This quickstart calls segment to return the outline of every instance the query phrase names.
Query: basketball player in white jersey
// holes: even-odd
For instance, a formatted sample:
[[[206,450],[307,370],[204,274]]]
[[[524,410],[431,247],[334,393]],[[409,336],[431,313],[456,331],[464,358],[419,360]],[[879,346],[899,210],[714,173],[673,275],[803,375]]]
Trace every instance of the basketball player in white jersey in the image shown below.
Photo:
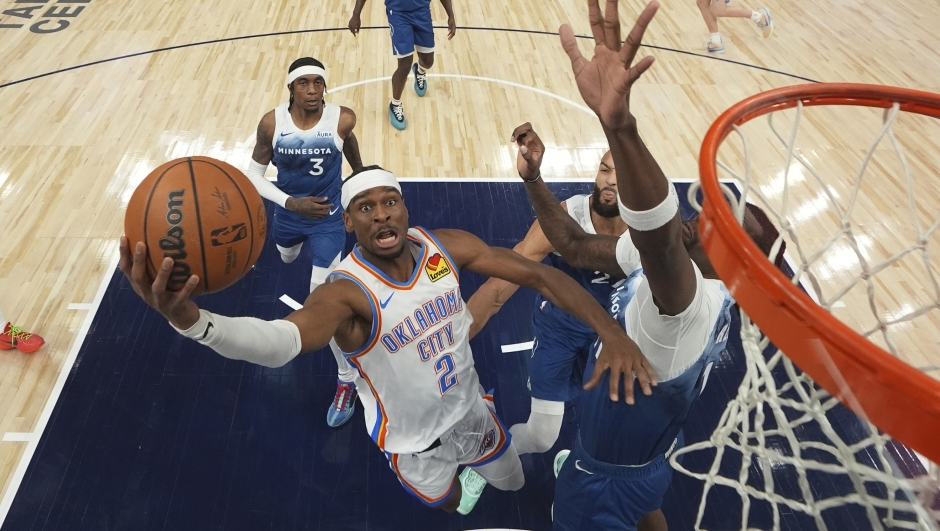
[[[511,431],[518,454],[546,452],[554,445],[561,428],[566,402],[580,396],[584,362],[588,350],[597,336],[590,328],[545,300],[538,297],[533,322],[535,337],[529,368],[529,385],[532,396],[530,417],[526,423],[513,425]],[[588,233],[619,237],[627,231],[627,226],[620,217],[617,205],[616,170],[609,150],[600,161],[592,194],[577,194],[561,203],[561,207]],[[602,272],[572,267],[555,251],[536,220],[514,251],[531,260],[541,262],[548,256],[553,266],[572,276],[605,307],[614,285],[620,278]],[[474,333],[519,289],[517,285],[493,278],[483,284],[467,302],[475,318]]]
[[[199,280],[194,275],[178,293],[165,290],[173,259],[165,259],[155,279],[149,279],[145,264],[146,245],[136,242],[133,256],[126,237],[121,240],[121,267],[140,296],[166,318],[180,333],[210,347],[223,356],[273,367],[282,366],[301,353],[321,349],[333,336],[355,368],[369,434],[386,456],[405,489],[427,505],[453,512],[461,502],[462,485],[455,475],[459,465],[473,466],[492,485],[502,490],[518,490],[524,483],[521,465],[508,433],[482,395],[467,337],[473,320],[462,299],[458,279],[464,269],[530,287],[593,327],[606,345],[592,384],[597,384],[609,367],[612,396],[618,392],[621,374],[635,373],[647,383],[648,364],[617,323],[573,279],[554,269],[525,259],[509,250],[490,247],[472,234],[455,230],[408,229],[408,215],[397,179],[390,173],[372,165],[346,179],[342,189],[345,230],[356,233],[358,244],[354,252],[342,261],[326,283],[310,294],[303,307],[281,320],[267,321],[247,317],[231,318],[200,310],[189,296]],[[624,396],[632,402],[632,385]]]
[[[582,56],[570,25],[560,28],[561,43],[571,59],[577,85],[586,104],[597,114],[609,143],[617,171],[620,214],[629,226],[630,241],[586,233],[561,208],[539,175],[544,146],[528,122],[515,130],[511,138],[520,145],[516,164],[546,236],[563,256],[602,270],[618,266],[628,278],[611,296],[609,310],[646,355],[660,380],[653,395],[638,395],[635,404],[609,403],[602,385],[582,393],[578,434],[570,456],[562,451],[556,459],[557,484],[553,512],[554,530],[664,530],[668,528],[660,506],[673,474],[667,457],[683,444],[682,430],[695,400],[705,387],[710,369],[726,345],[734,302],[705,253],[698,234],[698,218],[682,222],[676,191],[640,138],[635,117],[630,113],[629,96],[633,84],[654,61],[650,56],[632,64],[646,28],[659,6],[655,0],[646,7],[622,46],[617,0],[608,0],[603,16],[597,0],[589,0],[590,21],[596,45],[594,56],[589,62]],[[744,214],[744,228],[765,254],[769,254],[778,233],[760,209],[749,205]],[[588,358],[586,372],[608,346],[600,337]]]
[[[263,197],[275,203],[274,220],[269,229],[284,262],[289,264],[297,258],[305,242],[309,242],[314,254],[310,285],[311,292],[325,281],[329,273],[339,262],[345,241],[340,202],[343,154],[354,170],[362,166],[357,140],[353,132],[357,117],[351,109],[327,103],[323,98],[327,87],[327,74],[321,61],[308,57],[297,59],[290,65],[287,80],[290,99],[264,115],[257,128],[257,141],[246,174]],[[338,367],[337,390],[327,415],[327,423],[332,427],[341,426],[351,418],[354,412],[356,393],[353,383],[354,373],[335,343],[330,342]],[[270,162],[278,169],[277,183],[273,183],[263,177]]]

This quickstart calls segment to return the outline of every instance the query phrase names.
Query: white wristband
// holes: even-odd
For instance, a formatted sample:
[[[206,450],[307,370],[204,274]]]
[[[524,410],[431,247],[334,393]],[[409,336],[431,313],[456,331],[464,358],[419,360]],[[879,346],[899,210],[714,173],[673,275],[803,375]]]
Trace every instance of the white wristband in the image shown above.
[[[268,165],[263,165],[256,162],[252,159],[245,174],[254,185],[261,196],[285,208],[289,195],[281,190],[273,183],[264,177]]]
[[[668,188],[667,197],[658,205],[652,209],[644,211],[634,211],[627,208],[621,201],[618,193],[617,197],[618,205],[621,217],[626,224],[631,228],[641,231],[650,231],[664,226],[676,216],[679,207],[678,196],[672,183],[668,183]]]
[[[269,367],[281,367],[301,353],[301,338],[299,329],[294,323],[284,320],[267,321],[250,317],[241,317],[235,318],[214,314],[201,308],[199,318],[193,326],[185,330],[174,328],[181,334],[211,348],[224,357],[231,359],[247,361]]]

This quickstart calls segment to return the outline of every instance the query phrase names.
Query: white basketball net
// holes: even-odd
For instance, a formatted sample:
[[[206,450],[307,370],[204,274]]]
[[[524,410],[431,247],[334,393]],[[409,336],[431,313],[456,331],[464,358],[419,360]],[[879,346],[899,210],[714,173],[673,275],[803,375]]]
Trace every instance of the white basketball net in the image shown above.
[[[741,337],[746,357],[746,371],[736,397],[727,406],[716,429],[708,440],[692,444],[672,454],[672,467],[705,483],[695,529],[702,529],[709,494],[714,487],[729,487],[739,495],[742,509],[739,529],[751,529],[750,512],[758,504],[770,507],[774,529],[781,529],[781,513],[800,511],[815,521],[817,529],[841,529],[826,518],[827,511],[855,504],[865,514],[873,529],[895,529],[940,530],[940,511],[936,510],[938,487],[936,466],[929,464],[929,474],[906,480],[898,468],[889,449],[891,440],[865,419],[858,419],[858,429],[846,436],[846,429],[833,429],[833,414],[847,415],[842,405],[791,363],[780,351],[774,350],[755,324],[741,311]],[[743,196],[738,200],[724,187],[740,223],[748,200],[764,209],[782,233],[769,255],[776,257],[782,238],[787,238],[789,254],[795,253],[793,283],[808,283],[822,307],[839,317],[840,300],[867,300],[875,322],[850,324],[856,331],[898,356],[897,325],[908,323],[940,307],[940,286],[928,252],[928,244],[940,225],[940,218],[921,224],[908,159],[891,129],[900,115],[898,103],[886,112],[876,139],[871,143],[853,182],[838,193],[796,149],[796,137],[803,115],[803,105],[798,103],[789,137],[782,136],[773,123],[774,112],[768,114],[767,124],[784,149],[784,168],[775,185],[776,197],[769,201],[766,187],[751,180],[751,152],[740,126],[733,127],[743,147],[745,172],[743,176],[718,160],[718,166],[734,179]],[[894,178],[894,186],[904,186],[916,241],[875,261],[863,241],[866,234],[855,218],[861,208],[866,172],[880,142],[887,136],[903,168],[904,182]],[[926,267],[926,279],[920,287],[928,299],[917,307],[904,306],[903,311],[887,312],[881,297],[888,288],[878,274],[902,261],[917,257]],[[798,234],[799,203],[791,199],[791,189],[797,181],[792,170],[804,170],[803,179],[818,192],[819,207],[835,223],[835,233],[817,238],[818,249],[810,249],[805,233]],[[854,256],[853,274],[838,278],[820,278],[821,265],[841,246],[842,258]],[[691,471],[678,462],[681,456],[696,452],[714,455],[708,470]],[[848,493],[826,497],[812,485],[825,476],[849,486]],[[778,471],[788,478],[797,477],[796,485],[782,485],[775,477]],[[697,199],[698,185],[689,190],[689,201],[700,210]],[[921,367],[926,372],[934,371],[936,367]],[[735,473],[727,473],[731,461]]]

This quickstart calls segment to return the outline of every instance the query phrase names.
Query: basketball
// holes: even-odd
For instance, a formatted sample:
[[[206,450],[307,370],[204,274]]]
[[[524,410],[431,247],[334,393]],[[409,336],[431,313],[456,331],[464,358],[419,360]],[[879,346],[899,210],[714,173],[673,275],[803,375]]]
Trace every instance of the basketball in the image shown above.
[[[200,283],[192,293],[197,295],[217,292],[233,284],[249,271],[259,257],[266,236],[267,220],[263,201],[253,185],[243,173],[227,163],[207,157],[187,157],[169,161],[152,171],[138,186],[130,198],[125,216],[125,234],[133,247],[140,240],[147,245],[147,269],[152,279],[165,256],[175,260],[167,285],[167,290],[178,291],[192,274],[198,275]]]

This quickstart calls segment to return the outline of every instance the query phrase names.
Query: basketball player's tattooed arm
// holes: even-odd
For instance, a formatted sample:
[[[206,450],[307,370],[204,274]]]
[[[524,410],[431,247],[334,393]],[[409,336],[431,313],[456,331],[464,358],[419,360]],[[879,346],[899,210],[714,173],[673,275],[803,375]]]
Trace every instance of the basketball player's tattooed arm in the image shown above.
[[[624,330],[597,302],[590,294],[568,275],[554,268],[527,259],[508,249],[489,246],[477,237],[464,231],[443,229],[433,232],[458,267],[537,290],[554,304],[592,327],[604,343],[603,354],[597,361],[593,375],[584,388],[590,389],[599,384],[605,372],[610,368],[609,387],[611,400],[618,400],[621,375],[627,375],[626,382],[632,382],[631,373],[635,374],[645,395],[651,394],[650,385],[656,385],[656,379],[652,368],[637,346],[626,334]],[[633,385],[628,383],[622,391],[628,405],[634,403]]]
[[[252,155],[252,159],[259,164],[266,165],[271,162],[273,155],[273,136],[275,128],[275,115],[273,110],[264,115],[258,125],[256,137],[256,143]]]
[[[467,302],[467,307],[474,319],[470,332],[470,338],[474,337],[485,325],[489,319],[499,311],[504,303],[515,293],[519,286],[498,278],[490,278],[482,285]],[[542,231],[537,219],[530,227],[526,237],[514,247],[513,251],[530,260],[540,262],[554,249]],[[561,208],[566,208],[563,202]]]
[[[526,183],[525,188],[539,220],[542,230],[555,249],[571,264],[577,267],[606,273],[615,278],[624,278],[627,274],[617,259],[617,246],[619,238],[606,235],[594,235],[586,233],[575,220],[562,209],[554,195],[540,177],[540,168],[545,148],[537,133],[533,129],[528,122],[514,129],[511,140],[521,146],[517,156],[517,170]]]
[[[358,141],[353,131],[357,122],[357,118],[354,112],[350,109],[346,107],[341,107],[341,113],[337,131],[344,140],[343,154],[354,172],[362,166],[362,164]]]

